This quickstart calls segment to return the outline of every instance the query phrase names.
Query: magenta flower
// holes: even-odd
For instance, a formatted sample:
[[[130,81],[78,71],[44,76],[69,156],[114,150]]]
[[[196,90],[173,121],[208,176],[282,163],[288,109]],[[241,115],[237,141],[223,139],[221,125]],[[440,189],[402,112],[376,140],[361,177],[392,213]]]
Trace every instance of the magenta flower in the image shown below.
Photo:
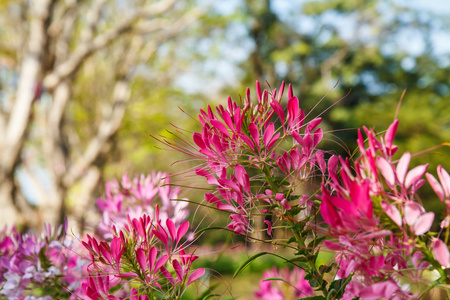
[[[88,235],[86,240],[83,244],[88,251],[91,259],[91,264],[88,270],[90,276],[83,286],[84,294],[93,299],[122,299],[127,295],[132,295],[131,299],[146,299],[143,295],[152,295],[156,297],[171,298],[182,296],[187,287],[199,279],[206,272],[203,268],[193,269],[192,264],[198,256],[191,254],[186,254],[184,250],[185,246],[182,242],[189,228],[189,222],[185,222],[179,225],[175,224],[171,219],[166,219],[163,226],[162,219],[156,219],[160,216],[158,206],[155,210],[155,220],[145,214],[138,219],[129,217],[126,225],[122,227],[114,227],[112,233],[115,237],[110,241],[97,241],[97,239]],[[120,295],[115,294],[112,289],[119,285],[123,286]],[[130,290],[129,286],[133,286],[134,290]]]
[[[293,94],[292,87],[289,86],[286,112],[281,105],[284,88],[284,82],[278,90],[268,91],[262,89],[257,81],[256,86],[257,104],[250,101],[250,90],[247,89],[243,108],[228,97],[228,105],[224,107],[219,105],[215,110],[208,105],[206,111],[200,110],[199,118],[203,130],[192,135],[193,143],[183,143],[174,144],[163,141],[167,146],[192,156],[200,161],[201,165],[194,170],[196,174],[205,178],[208,184],[213,185],[213,192],[205,194],[205,200],[216,208],[230,214],[230,221],[228,228],[239,234],[248,235],[253,232],[253,216],[261,213],[277,215],[279,221],[292,207],[293,190],[286,189],[289,184],[293,187],[309,180],[319,170],[324,174],[326,165],[323,152],[316,149],[323,136],[322,129],[318,127],[322,120],[318,117],[306,123],[305,114],[299,107],[299,101]],[[279,186],[262,181],[261,177],[278,180]],[[259,197],[267,190],[273,191],[273,197]],[[309,197],[309,195],[295,195],[299,198]],[[259,205],[258,199],[268,204]],[[276,126],[277,122],[281,122],[281,126]]]

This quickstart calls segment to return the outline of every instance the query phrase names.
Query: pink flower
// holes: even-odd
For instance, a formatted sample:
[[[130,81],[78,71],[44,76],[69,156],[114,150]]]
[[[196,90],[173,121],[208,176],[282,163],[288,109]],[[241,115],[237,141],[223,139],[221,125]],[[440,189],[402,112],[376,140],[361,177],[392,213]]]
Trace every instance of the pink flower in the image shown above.
[[[176,224],[180,224],[186,220],[188,213],[186,207],[188,203],[185,201],[174,201],[174,199],[180,199],[180,188],[173,188],[170,183],[170,179],[169,174],[160,172],[153,171],[151,175],[136,175],[131,181],[125,173],[120,184],[117,180],[113,180],[106,183],[106,193],[104,197],[97,200],[97,204],[103,215],[102,221],[98,227],[98,232],[108,239],[112,239],[113,235],[109,229],[114,225],[118,228],[127,224],[127,216],[138,219],[144,214],[154,217],[156,205],[159,205],[159,218],[164,222],[169,218]]]

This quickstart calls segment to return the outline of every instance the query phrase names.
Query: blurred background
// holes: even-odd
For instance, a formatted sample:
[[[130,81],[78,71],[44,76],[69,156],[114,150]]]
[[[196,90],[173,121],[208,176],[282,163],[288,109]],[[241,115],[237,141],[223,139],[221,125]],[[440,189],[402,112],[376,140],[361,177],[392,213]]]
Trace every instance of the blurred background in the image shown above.
[[[394,119],[401,95],[407,89],[397,115],[400,122],[396,143],[402,151],[419,152],[412,164],[430,163],[429,172],[434,173],[438,163],[450,170],[450,147],[437,147],[450,140],[450,3],[446,0],[327,0],[320,1],[294,0],[158,0],[0,0],[0,225],[15,225],[21,230],[41,228],[43,222],[58,224],[68,216],[73,232],[82,232],[97,220],[95,199],[104,194],[104,183],[123,174],[149,173],[153,169],[176,173],[191,167],[190,163],[171,164],[187,158],[176,152],[158,149],[164,147],[150,136],[166,135],[168,130],[174,131],[172,124],[189,132],[200,130],[196,117],[197,111],[207,105],[225,104],[227,94],[237,101],[248,85],[254,91],[255,80],[259,80],[264,88],[278,87],[282,81],[291,83],[303,109],[313,117],[323,113],[323,129],[328,133],[322,147],[343,155],[354,152],[357,127],[364,125],[384,131]],[[248,255],[237,250],[237,254],[205,257],[201,262],[205,267],[212,266],[227,280]],[[251,265],[246,274],[249,284],[235,286],[234,294],[252,294],[263,271],[282,262],[268,259]],[[204,235],[212,253],[218,247],[234,249],[230,236],[225,233]],[[425,207],[440,212],[440,203],[429,189],[421,192]],[[186,196],[196,203],[203,199],[202,194],[192,192]]]
[[[247,85],[252,89],[258,79],[264,88],[278,87],[283,80],[292,84],[304,110],[315,117],[335,103],[332,108],[323,114],[325,131],[329,133],[323,147],[342,155],[355,150],[356,128],[366,125],[382,132],[393,121],[401,95],[407,89],[397,116],[401,120],[396,142],[402,149],[415,153],[450,141],[450,3],[446,0],[419,1],[385,0],[331,0],[327,1],[285,0],[154,0],[1,0],[0,8],[0,224],[16,224],[20,229],[39,228],[43,222],[58,223],[67,216],[80,231],[84,228],[97,197],[102,196],[104,182],[123,174],[148,173],[154,169],[175,173],[188,168],[190,164],[170,164],[186,158],[176,152],[160,150],[161,145],[152,137],[173,129],[171,123],[190,132],[201,128],[195,120],[197,111],[209,104],[225,104],[227,94],[237,101]],[[433,174],[438,163],[450,169],[448,147],[441,147],[418,155],[413,164],[429,162]],[[425,189],[422,196],[426,207],[439,210],[439,202],[435,208]],[[315,104],[328,93],[316,108]]]

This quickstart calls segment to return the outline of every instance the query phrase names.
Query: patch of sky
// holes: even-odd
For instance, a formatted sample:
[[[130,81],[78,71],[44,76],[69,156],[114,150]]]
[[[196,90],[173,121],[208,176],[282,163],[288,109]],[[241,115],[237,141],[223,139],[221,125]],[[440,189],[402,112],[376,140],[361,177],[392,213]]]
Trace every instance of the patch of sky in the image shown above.
[[[195,47],[199,54],[209,58],[202,63],[197,64],[178,76],[176,83],[180,88],[189,93],[209,93],[213,90],[220,90],[223,86],[236,84],[239,79],[243,76],[243,71],[239,69],[239,64],[246,60],[253,49],[254,45],[253,41],[248,38],[248,28],[242,23],[230,21],[224,32],[218,31],[213,33],[211,37],[204,38],[198,42]],[[208,85],[203,84],[207,81]]]
[[[433,51],[435,55],[445,55],[443,54],[449,55],[450,53],[450,32],[442,30],[437,30],[432,33],[431,38],[432,43],[433,47]],[[449,4],[450,6],[450,1]]]
[[[312,0],[271,0],[271,8],[280,19],[298,33],[308,35],[314,35],[319,33],[319,24],[325,24],[317,38],[319,44],[327,43],[332,35],[332,30],[336,30],[341,37],[350,43],[362,43],[369,46],[373,43],[380,43],[381,53],[386,56],[392,56],[403,52],[406,56],[401,63],[402,68],[407,71],[412,69],[416,66],[415,57],[422,55],[425,51],[432,50],[434,56],[443,68],[450,65],[450,32],[443,30],[443,24],[431,16],[435,13],[442,14],[450,14],[449,0],[438,0],[428,1],[424,4],[418,0],[407,0],[379,1],[376,9],[378,14],[382,16],[376,23],[370,22],[358,23],[358,14],[353,12],[343,14],[333,11],[322,13],[319,23],[316,16],[307,16],[302,13],[303,5]],[[197,47],[200,53],[209,54],[215,42],[220,51],[214,59],[208,61],[200,70],[219,76],[217,80],[229,83],[239,80],[241,72],[238,65],[248,57],[254,46],[253,41],[247,37],[248,29],[244,23],[231,23],[222,41],[203,40]],[[242,0],[220,1],[206,0],[198,0],[199,5],[210,5],[214,11],[224,15],[231,15],[244,5]],[[190,90],[194,90],[195,77],[200,75],[190,71],[179,82],[184,86],[188,85]],[[386,91],[386,87],[374,85],[374,81],[367,76],[365,80],[373,94],[377,94],[381,91]],[[416,22],[429,26],[433,29],[429,37],[424,37]],[[282,76],[288,72],[287,66],[281,62],[275,66],[277,74]],[[400,22],[401,26],[390,28],[396,21]],[[430,39],[431,49],[427,48],[427,42],[426,38]],[[396,5],[400,10],[392,9],[392,5]],[[232,66],[226,66],[227,62]],[[222,56],[221,60],[216,58]]]
[[[360,78],[366,87],[369,93],[373,95],[380,95],[386,92],[386,86],[382,83],[379,80],[376,75],[373,71],[365,71],[361,73]]]
[[[298,1],[282,0],[275,0],[271,2],[271,9],[280,19],[285,21],[292,29],[299,33],[304,34],[311,34],[317,30],[314,19],[313,17],[302,14],[303,6],[306,1],[302,0]]]
[[[238,8],[242,6],[242,0],[228,0],[224,1],[208,0],[197,0],[196,2],[199,7],[210,7],[214,13],[216,13],[224,16],[228,16],[233,14]]]
[[[446,16],[450,15],[450,6],[448,0],[434,0],[430,1],[416,0],[396,0],[392,1],[397,5],[407,8],[412,8],[419,11],[425,11],[440,15]]]
[[[419,56],[425,52],[426,48],[426,44],[423,38],[418,29],[414,28],[405,28],[398,33],[396,37],[397,45],[399,48],[403,50],[410,55],[415,56]]]
[[[289,68],[286,62],[282,61],[279,61],[275,63],[275,70],[278,76],[282,78],[286,76],[289,70]]]
[[[404,58],[403,58],[401,62],[401,67],[406,71],[410,71],[414,69],[416,65],[416,61],[414,57],[408,56]]]

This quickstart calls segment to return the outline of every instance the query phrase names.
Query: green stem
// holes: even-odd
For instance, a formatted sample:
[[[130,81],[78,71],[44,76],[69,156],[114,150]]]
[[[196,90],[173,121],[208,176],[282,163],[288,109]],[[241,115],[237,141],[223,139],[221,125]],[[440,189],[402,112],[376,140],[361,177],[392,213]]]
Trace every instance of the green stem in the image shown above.
[[[449,234],[449,230],[450,228],[448,227],[446,228],[445,237],[445,243],[447,246],[448,242]]]
[[[304,239],[299,235],[297,231],[293,229],[294,225],[292,221],[289,221],[291,226],[291,230],[297,241],[298,247],[307,251],[309,252],[305,255],[307,259],[307,263],[309,267],[308,270],[304,270],[316,280],[323,294],[323,296],[328,298],[328,291],[326,287],[324,285],[324,280],[320,273],[318,271],[315,265],[316,261],[308,258],[314,257],[315,248],[311,249],[308,249],[305,244],[305,239]]]
[[[272,190],[275,194],[278,193],[278,187],[274,182],[272,179],[272,177],[269,170],[267,166],[264,162],[260,162],[264,164],[263,169],[262,169],[266,177],[267,181],[269,184]]]

